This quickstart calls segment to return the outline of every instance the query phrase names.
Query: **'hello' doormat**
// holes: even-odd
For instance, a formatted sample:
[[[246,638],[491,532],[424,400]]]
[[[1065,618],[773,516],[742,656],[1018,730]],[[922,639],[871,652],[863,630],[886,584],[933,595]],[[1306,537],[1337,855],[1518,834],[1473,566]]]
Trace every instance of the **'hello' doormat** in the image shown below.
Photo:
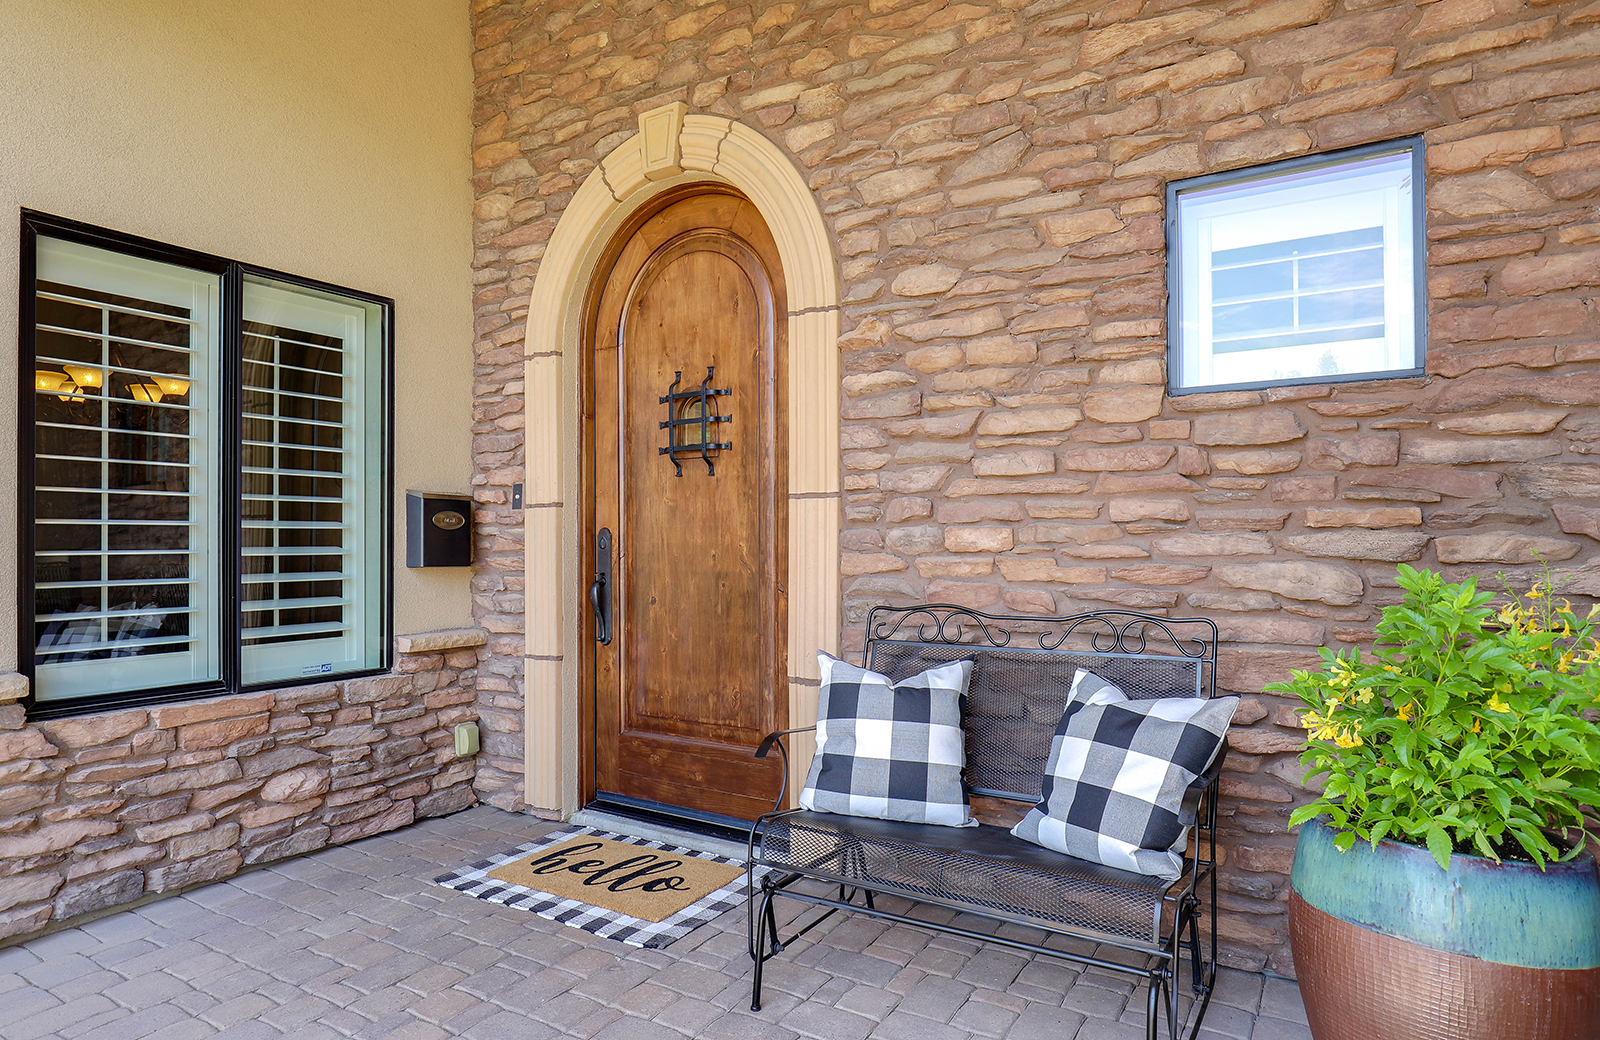
[[[560,829],[514,849],[434,879],[437,884],[489,901],[524,910],[644,949],[665,946],[719,915],[742,904],[747,889],[744,866],[718,855],[594,829],[573,827]]]

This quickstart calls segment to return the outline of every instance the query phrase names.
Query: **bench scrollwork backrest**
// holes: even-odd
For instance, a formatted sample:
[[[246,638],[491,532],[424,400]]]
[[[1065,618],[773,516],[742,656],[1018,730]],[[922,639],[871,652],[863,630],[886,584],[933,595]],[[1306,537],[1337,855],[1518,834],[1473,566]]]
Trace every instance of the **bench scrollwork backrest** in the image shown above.
[[[974,668],[964,712],[967,742],[967,780],[973,793],[1035,802],[1040,797],[1040,779],[1076,670],[1084,668],[1119,686],[1130,698],[1212,697],[1216,679],[1216,625],[1208,619],[1172,619],[1132,612],[1098,611],[1051,619],[989,614],[954,605],[921,605],[909,608],[875,607],[868,616],[865,666],[899,680],[941,663],[972,657]]]

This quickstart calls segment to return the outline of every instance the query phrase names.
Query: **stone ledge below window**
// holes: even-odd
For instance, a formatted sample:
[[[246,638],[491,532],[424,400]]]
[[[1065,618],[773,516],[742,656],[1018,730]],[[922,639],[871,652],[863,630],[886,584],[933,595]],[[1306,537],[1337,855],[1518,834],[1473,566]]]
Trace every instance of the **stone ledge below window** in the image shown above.
[[[29,694],[29,682],[26,676],[16,672],[0,672],[0,704],[6,704],[24,699]]]
[[[399,654],[414,654],[435,653],[457,649],[481,646],[488,642],[489,634],[484,629],[466,628],[418,633],[396,637],[396,649]],[[4,696],[4,686],[0,685],[0,698]],[[3,677],[0,677],[0,684],[3,684]]]

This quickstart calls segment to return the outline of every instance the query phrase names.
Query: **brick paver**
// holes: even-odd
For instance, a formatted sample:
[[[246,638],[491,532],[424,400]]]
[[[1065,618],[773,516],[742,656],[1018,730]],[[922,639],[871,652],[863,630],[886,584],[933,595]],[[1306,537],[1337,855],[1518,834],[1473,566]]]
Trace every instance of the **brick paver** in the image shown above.
[[[481,807],[259,870],[0,950],[0,1040],[278,1040],[388,1040],[593,1038],[597,1040],[1032,1040],[1138,1040],[1143,1036],[1144,996],[1124,977],[880,922],[837,915],[768,964],[763,1011],[749,1012],[750,970],[741,908],[660,951],[642,951],[518,911],[434,887],[430,880],[445,870],[530,840],[554,826],[527,816]],[[1203,1036],[1213,1040],[1308,1040],[1304,1012],[1294,983],[1224,969]],[[949,920],[938,908],[917,908],[923,918]]]

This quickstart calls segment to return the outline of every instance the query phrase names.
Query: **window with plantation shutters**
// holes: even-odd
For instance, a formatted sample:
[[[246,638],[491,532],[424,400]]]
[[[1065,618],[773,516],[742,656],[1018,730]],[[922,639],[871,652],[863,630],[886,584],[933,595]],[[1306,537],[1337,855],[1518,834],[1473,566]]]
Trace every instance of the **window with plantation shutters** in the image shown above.
[[[363,394],[368,316],[363,308],[339,299],[312,295],[281,284],[249,279],[244,286],[244,320],[241,341],[242,431],[242,621],[243,669],[246,682],[329,674],[350,669],[363,655],[364,613],[369,609],[359,565],[371,535],[366,523],[372,495],[362,467],[366,422]]]
[[[31,571],[25,582],[34,710],[54,713],[379,670],[385,664],[387,504],[386,362],[389,310],[385,302],[254,271],[210,257],[161,259],[146,244],[121,252],[112,236],[52,236],[48,226],[33,237],[33,338]]]
[[[220,285],[218,277],[65,242],[42,240],[38,249],[35,318],[34,610],[35,684],[41,696],[71,697],[218,680],[219,579],[214,540],[218,466],[215,435],[207,436],[218,420],[215,380],[195,377],[216,366],[216,312]]]

